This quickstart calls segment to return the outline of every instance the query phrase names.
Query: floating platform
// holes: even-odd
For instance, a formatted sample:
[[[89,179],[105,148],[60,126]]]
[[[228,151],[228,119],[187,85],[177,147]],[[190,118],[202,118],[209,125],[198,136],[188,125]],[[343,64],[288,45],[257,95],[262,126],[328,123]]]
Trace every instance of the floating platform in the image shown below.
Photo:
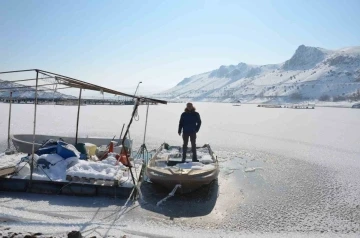
[[[129,197],[131,193],[133,188],[129,187],[122,187],[105,185],[91,184],[71,182],[61,182],[42,180],[33,180],[30,187],[30,180],[26,179],[0,178],[0,191],[23,192],[29,192],[47,194],[67,195],[86,196],[99,196],[122,197],[126,198]]]
[[[132,192],[134,186],[131,177],[129,173],[127,179],[119,180],[115,178],[111,179],[105,179],[88,176],[84,177],[66,175],[66,179],[60,181],[42,180],[34,178],[31,182],[29,178],[16,178],[17,166],[16,164],[24,154],[20,153],[9,155],[1,154],[0,160],[3,164],[0,168],[0,191],[21,192],[28,192],[46,194],[85,196],[96,196],[119,197],[128,198]],[[134,176],[136,183],[139,181],[142,170],[142,164],[136,164],[131,170]],[[125,171],[130,172],[130,168],[126,168]]]

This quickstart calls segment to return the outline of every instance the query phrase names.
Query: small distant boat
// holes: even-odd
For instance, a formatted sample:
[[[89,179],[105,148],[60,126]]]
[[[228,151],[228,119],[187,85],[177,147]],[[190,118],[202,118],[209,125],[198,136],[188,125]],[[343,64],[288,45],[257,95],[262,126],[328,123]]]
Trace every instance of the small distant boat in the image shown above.
[[[186,162],[182,163],[181,146],[169,146],[164,142],[149,161],[146,170],[146,175],[152,182],[163,186],[172,191],[178,184],[182,186],[176,191],[179,193],[186,193],[191,192],[201,187],[201,186],[209,184],[217,178],[219,173],[219,165],[216,157],[208,144],[207,144],[202,147],[197,147],[198,158],[199,162],[192,162],[191,155],[187,154]]]
[[[285,106],[286,108],[295,109],[315,109],[315,104],[310,104],[311,103],[307,104],[294,104]]]
[[[17,151],[20,152],[30,154],[32,153],[33,138],[33,134],[15,134],[10,136],[14,145]],[[57,140],[61,139],[68,143],[73,144],[75,144],[75,138],[73,137],[67,137],[52,135],[35,135],[35,144],[34,142],[35,150],[36,151],[41,147],[43,143],[51,139],[53,140]],[[83,138],[85,137],[79,137],[78,139],[78,143],[90,143],[99,146],[103,145],[107,145],[114,139],[110,138],[90,137]],[[128,148],[132,148],[132,140],[126,139],[124,144]]]
[[[360,108],[360,103],[358,103],[353,105],[352,104],[352,108]]]
[[[241,102],[242,101],[238,100],[235,102],[236,103],[232,105],[234,106],[241,106]]]
[[[283,108],[281,107],[283,106],[279,105],[274,104],[276,105],[270,104],[260,104],[256,107],[272,108]]]

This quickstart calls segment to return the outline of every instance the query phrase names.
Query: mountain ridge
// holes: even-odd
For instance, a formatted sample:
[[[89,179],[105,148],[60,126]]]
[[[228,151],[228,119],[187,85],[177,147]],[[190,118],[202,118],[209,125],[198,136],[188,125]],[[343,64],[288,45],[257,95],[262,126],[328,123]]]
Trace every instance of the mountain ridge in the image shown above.
[[[282,63],[262,65],[252,65],[241,62],[236,65],[222,65],[217,69],[185,78],[174,87],[163,92],[154,95],[155,97],[170,100],[212,101],[221,102],[242,100],[243,101],[272,101],[282,99],[286,101],[315,100],[330,98],[338,100],[341,97],[348,99],[354,96],[360,88],[360,46],[347,47],[336,50],[330,50],[318,47],[300,45],[293,54],[291,58]]]

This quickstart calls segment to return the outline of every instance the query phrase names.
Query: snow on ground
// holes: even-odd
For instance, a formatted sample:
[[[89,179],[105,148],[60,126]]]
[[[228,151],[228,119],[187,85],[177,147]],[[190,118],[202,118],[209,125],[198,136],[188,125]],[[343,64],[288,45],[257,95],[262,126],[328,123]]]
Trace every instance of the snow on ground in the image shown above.
[[[360,162],[359,138],[360,125],[358,121],[360,110],[337,108],[318,107],[314,110],[257,109],[256,105],[244,105],[235,108],[231,104],[211,103],[194,103],[203,121],[197,140],[198,145],[209,143],[218,156],[220,172],[218,181],[194,193],[174,196],[159,206],[155,205],[170,193],[152,183],[143,183],[141,187],[143,199],[133,203],[113,198],[57,196],[16,193],[0,193],[0,220],[7,221],[4,225],[12,231],[31,231],[61,236],[72,230],[81,230],[88,237],[95,236],[102,237],[106,235],[136,237],[237,237],[241,236],[248,237],[360,237]],[[178,121],[185,105],[181,104],[170,104],[165,106],[150,106],[146,145],[149,150],[156,148],[165,141],[173,145],[181,145],[181,138],[177,134]],[[118,107],[106,106],[96,109],[87,105],[81,112],[87,119],[80,123],[80,134],[104,136],[115,134],[114,128],[121,128],[123,115],[130,112],[132,107]],[[54,123],[43,119],[44,115],[52,114],[59,117],[76,117],[76,109],[42,106],[39,110],[39,133],[53,133]],[[146,107],[139,107],[140,120],[133,123],[131,133],[136,148],[142,144]],[[14,117],[14,132],[24,132],[33,123],[20,117]],[[65,119],[55,126],[64,133],[73,134],[73,123]],[[15,115],[19,109],[22,115],[28,110],[29,115],[33,108],[29,105],[14,105],[13,110]],[[0,121],[0,132],[6,131],[6,121]],[[99,113],[103,115],[114,115],[110,118],[98,118]],[[2,135],[2,142],[6,143],[6,135]]]

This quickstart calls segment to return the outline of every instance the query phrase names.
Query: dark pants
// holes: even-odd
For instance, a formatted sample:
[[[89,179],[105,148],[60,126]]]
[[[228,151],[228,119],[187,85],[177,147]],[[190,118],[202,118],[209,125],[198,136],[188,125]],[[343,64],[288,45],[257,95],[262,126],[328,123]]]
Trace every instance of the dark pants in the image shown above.
[[[195,161],[197,160],[196,147],[196,133],[183,133],[183,161],[187,160],[186,159],[186,155],[187,149],[189,138],[190,137],[191,144],[192,150],[192,160]]]

